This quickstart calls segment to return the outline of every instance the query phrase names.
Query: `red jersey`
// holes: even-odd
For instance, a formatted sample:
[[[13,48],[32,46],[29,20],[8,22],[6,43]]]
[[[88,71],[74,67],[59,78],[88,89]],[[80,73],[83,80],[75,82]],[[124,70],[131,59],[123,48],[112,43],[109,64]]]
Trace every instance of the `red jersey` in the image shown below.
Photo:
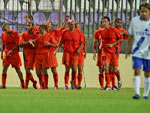
[[[111,44],[116,42],[117,40],[122,39],[122,37],[118,30],[114,27],[110,26],[109,27],[107,30],[105,28],[99,31],[100,33],[99,34],[101,35],[102,41],[102,48],[104,52],[106,52],[115,53],[116,49],[116,46],[114,46],[111,48],[108,47],[108,44]]]
[[[43,54],[49,52],[50,46],[44,44],[44,42],[47,42],[45,41],[49,42],[50,38],[49,40],[49,35],[47,32],[43,37],[42,34],[39,34],[39,37],[36,43],[36,53],[41,54]]]
[[[71,32],[70,29],[65,29],[62,34],[61,42],[60,43],[64,45],[64,52],[69,52],[73,53],[77,51],[77,50],[81,44],[82,43],[84,43],[84,41],[81,34],[79,30],[75,29],[73,29],[75,30]]]
[[[63,27],[56,29],[49,32],[49,33],[53,35],[56,41],[58,41],[58,40],[61,36],[64,29]]]
[[[2,39],[1,39],[3,44],[5,47],[5,53],[7,56],[7,53],[11,50],[17,45],[19,45],[19,36],[18,32],[17,32],[13,30],[12,31],[11,29],[10,34],[8,34],[4,32],[2,34]],[[14,54],[15,56],[15,53],[18,53],[18,49],[16,49],[14,50],[12,56]]]
[[[119,43],[118,44],[118,52],[120,53],[121,50],[121,46],[122,42],[121,42]],[[123,32],[128,33],[125,29],[119,28],[119,30],[118,28],[119,32]],[[124,39],[128,39],[128,35],[124,34],[122,34],[122,38]]]
[[[34,34],[36,33],[30,34],[28,32],[24,32],[21,34],[20,43],[20,44],[24,42],[26,42],[30,40],[33,40],[39,37],[37,36],[40,34]],[[24,48],[22,49],[27,50],[35,50],[35,46],[34,48],[31,44],[28,44],[22,47]]]
[[[56,45],[58,47],[57,41],[54,35],[50,33],[48,33],[49,37],[49,42]],[[51,46],[50,47],[50,51],[55,51],[55,48]]]

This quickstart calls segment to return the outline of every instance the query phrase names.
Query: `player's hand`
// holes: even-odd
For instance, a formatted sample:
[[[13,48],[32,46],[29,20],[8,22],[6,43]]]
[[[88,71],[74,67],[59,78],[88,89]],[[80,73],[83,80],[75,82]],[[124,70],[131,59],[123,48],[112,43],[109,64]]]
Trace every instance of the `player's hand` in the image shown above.
[[[128,56],[130,56],[131,51],[127,49],[125,56],[125,58],[126,60]]]
[[[113,46],[113,44],[108,44],[107,46],[108,48],[112,48]]]
[[[7,56],[11,56],[13,52],[14,51],[10,50],[7,55]]]
[[[85,59],[87,55],[87,54],[85,51],[84,56]]]
[[[36,47],[35,46],[32,40],[29,40],[29,44],[33,45],[32,46],[32,47]]]
[[[50,43],[46,41],[45,40],[44,45],[51,45],[51,43]]]
[[[93,56],[93,60],[96,61],[96,53],[94,53]]]
[[[79,55],[80,53],[80,49],[78,49],[76,53]]]
[[[70,20],[69,19],[69,14],[66,14],[65,22],[66,21]]]
[[[3,54],[1,52],[1,58],[3,61]]]
[[[24,16],[25,19],[28,19],[28,17],[26,13]]]
[[[57,49],[54,51],[54,55],[55,57],[58,51],[59,53],[59,48],[55,48]]]

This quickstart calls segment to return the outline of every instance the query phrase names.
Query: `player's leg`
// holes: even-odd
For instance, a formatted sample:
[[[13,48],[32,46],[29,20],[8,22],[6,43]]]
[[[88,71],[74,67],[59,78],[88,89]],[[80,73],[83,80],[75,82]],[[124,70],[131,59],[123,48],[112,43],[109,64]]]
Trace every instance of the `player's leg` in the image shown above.
[[[78,65],[78,78],[77,76],[78,80],[78,84],[77,89],[81,89],[82,76],[83,66],[84,65]]]
[[[58,90],[58,74],[56,68],[57,67],[52,67],[51,70],[53,74],[54,82],[54,89],[57,90]]]
[[[41,69],[36,69],[36,74],[39,79],[39,85],[40,85],[39,89],[43,89],[44,87],[42,85],[42,81],[43,83],[42,78],[42,74]]]
[[[143,60],[141,58],[133,57],[132,58],[133,63],[134,75],[133,81],[135,93],[136,94],[132,97],[135,99],[139,99],[140,97],[140,92],[141,78],[140,79],[141,71],[141,67],[143,63]]]
[[[143,61],[144,67],[143,69],[145,77],[144,80],[144,93],[143,97],[144,99],[148,99],[148,95],[150,90],[150,60],[145,60]]]
[[[16,71],[20,80],[22,88],[24,88],[24,82],[23,75],[20,69],[20,67],[14,69],[16,70]]]
[[[72,75],[71,88],[73,89],[77,88],[77,82],[76,84],[77,80],[77,74],[76,76],[78,66],[76,65],[72,65]]]
[[[44,76],[44,89],[48,89],[48,76],[47,69],[42,69],[42,72]]]
[[[103,89],[104,91],[104,77],[103,72],[104,74],[104,68],[103,67],[99,67],[99,83],[102,91]]]
[[[65,66],[65,73],[64,77],[65,85],[65,89],[68,89],[69,78],[70,66],[66,65]]]
[[[2,87],[1,85],[0,89],[5,89],[6,88],[6,84],[7,72],[9,65],[3,65],[2,74]]]

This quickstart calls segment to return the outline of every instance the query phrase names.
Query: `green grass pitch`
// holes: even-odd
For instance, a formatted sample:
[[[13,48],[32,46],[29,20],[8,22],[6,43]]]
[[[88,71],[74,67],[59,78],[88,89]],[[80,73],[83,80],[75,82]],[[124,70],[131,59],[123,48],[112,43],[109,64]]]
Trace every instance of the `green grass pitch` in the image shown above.
[[[102,91],[97,88],[88,88],[80,90],[74,90],[68,89],[70,90],[65,90],[61,88],[57,91],[51,88],[47,90],[35,90],[33,89],[23,90],[19,88],[8,88],[4,90],[0,90],[0,113],[149,113],[150,111],[150,99],[146,100],[141,99],[139,100],[134,100],[131,98],[134,93],[133,89],[129,89],[125,88],[120,90],[121,91]],[[142,91],[143,93],[143,88]]]

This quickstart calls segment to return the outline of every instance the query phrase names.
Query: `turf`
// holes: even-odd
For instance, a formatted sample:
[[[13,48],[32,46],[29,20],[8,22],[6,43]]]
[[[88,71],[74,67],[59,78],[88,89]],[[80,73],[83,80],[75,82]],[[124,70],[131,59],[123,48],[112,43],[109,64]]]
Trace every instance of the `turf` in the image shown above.
[[[149,112],[150,104],[150,99],[148,100],[143,100],[142,98],[139,100],[134,100],[131,98],[133,94],[133,89],[122,89],[119,91],[102,91],[98,89],[94,88],[88,88],[80,90],[73,90],[69,89],[69,90],[60,89],[57,91],[53,90],[55,89],[41,90],[36,90],[32,89],[24,90],[17,88],[8,88],[4,90],[0,90],[0,113],[147,113]]]

